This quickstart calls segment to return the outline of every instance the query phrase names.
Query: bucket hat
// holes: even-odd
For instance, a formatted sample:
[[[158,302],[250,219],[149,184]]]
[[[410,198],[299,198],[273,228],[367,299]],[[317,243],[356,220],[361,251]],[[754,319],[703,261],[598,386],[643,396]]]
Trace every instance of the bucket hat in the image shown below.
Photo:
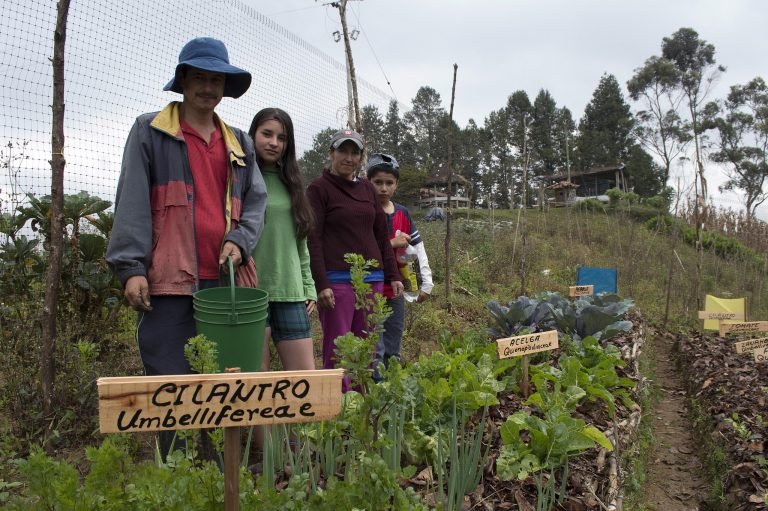
[[[252,79],[249,72],[229,64],[228,52],[222,41],[208,37],[200,37],[192,40],[185,44],[180,53],[174,77],[165,86],[163,90],[176,92],[182,94],[183,92],[180,81],[180,72],[183,67],[187,66],[209,72],[226,74],[226,80],[224,92],[224,96],[236,98],[244,94],[249,87]]]
[[[353,141],[357,145],[360,150],[364,150],[365,144],[363,137],[358,133],[352,130],[342,130],[337,132],[333,135],[331,139],[330,146],[333,149],[338,149],[344,142],[349,141]]]

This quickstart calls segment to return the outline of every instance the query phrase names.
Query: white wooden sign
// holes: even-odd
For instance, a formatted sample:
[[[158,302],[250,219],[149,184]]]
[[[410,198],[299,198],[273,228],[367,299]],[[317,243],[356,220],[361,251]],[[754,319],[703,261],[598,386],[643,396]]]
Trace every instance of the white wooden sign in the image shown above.
[[[735,343],[736,353],[744,353],[749,352],[768,347],[768,337],[760,338],[752,339]]]
[[[724,322],[720,322],[719,327],[720,336],[724,336],[729,333],[753,333],[768,332],[768,321],[739,322],[731,321],[726,321]]]
[[[578,286],[569,286],[569,297],[590,296],[594,294],[594,285],[582,285]]]
[[[698,318],[704,320],[744,320],[744,312],[726,312],[704,311],[698,311]]]
[[[328,370],[268,372],[101,378],[97,380],[99,399],[99,423],[101,433],[191,429],[319,421],[335,417],[341,409],[343,369]]]
[[[498,352],[499,358],[508,358],[527,355],[543,351],[553,350],[559,347],[558,336],[557,330],[499,339],[497,340]]]

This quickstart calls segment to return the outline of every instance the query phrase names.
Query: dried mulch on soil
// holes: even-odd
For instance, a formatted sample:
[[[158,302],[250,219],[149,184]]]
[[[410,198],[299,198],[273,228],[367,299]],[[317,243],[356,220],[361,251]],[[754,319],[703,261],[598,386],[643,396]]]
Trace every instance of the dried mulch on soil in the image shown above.
[[[722,337],[709,333],[694,332],[689,335],[677,335],[676,345],[679,356],[678,362],[688,386],[689,394],[698,412],[711,420],[700,421],[702,431],[698,434],[707,435],[726,452],[727,472],[719,475],[724,484],[725,501],[724,508],[735,511],[756,510],[768,510],[764,499],[768,488],[768,467],[764,460],[768,430],[768,415],[765,402],[768,398],[768,363],[755,363],[752,353],[737,354],[734,345],[736,341],[750,338]],[[702,453],[702,459],[707,459],[707,453]]]

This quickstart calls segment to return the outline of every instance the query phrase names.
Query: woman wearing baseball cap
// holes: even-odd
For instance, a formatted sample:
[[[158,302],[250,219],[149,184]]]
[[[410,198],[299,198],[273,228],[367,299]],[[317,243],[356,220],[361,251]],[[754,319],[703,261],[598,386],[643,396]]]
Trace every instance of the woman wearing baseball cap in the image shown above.
[[[328,153],[329,165],[308,187],[307,194],[314,213],[315,222],[308,239],[312,274],[317,291],[319,316],[323,332],[323,368],[336,367],[335,339],[350,332],[360,337],[367,337],[365,317],[368,311],[355,310],[355,296],[351,281],[349,264],[344,261],[344,254],[355,253],[379,262],[378,268],[371,272],[366,279],[374,293],[382,293],[384,282],[389,282],[396,296],[402,293],[403,287],[389,239],[385,214],[378,203],[375,190],[371,183],[357,177],[365,146],[363,136],[352,130],[341,130],[332,137]],[[343,383],[343,391],[348,390],[349,384],[346,378]]]

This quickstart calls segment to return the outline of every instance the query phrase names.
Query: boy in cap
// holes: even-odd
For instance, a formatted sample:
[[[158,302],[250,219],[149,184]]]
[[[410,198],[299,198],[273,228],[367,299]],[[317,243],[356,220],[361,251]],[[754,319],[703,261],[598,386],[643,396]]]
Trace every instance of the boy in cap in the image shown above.
[[[384,331],[376,344],[374,365],[382,362],[386,365],[390,358],[400,359],[401,344],[404,327],[404,318],[405,300],[421,303],[428,298],[433,288],[432,275],[428,260],[421,237],[407,209],[402,205],[391,200],[397,188],[399,180],[399,164],[393,156],[375,152],[369,158],[367,168],[367,176],[376,190],[378,201],[387,216],[387,226],[391,245],[395,252],[396,259],[406,287],[406,292],[397,296],[393,295],[390,287],[384,285],[384,295],[392,312],[384,324]],[[421,287],[417,290],[416,280],[410,270],[410,262],[413,258],[418,261],[421,283]]]
[[[220,267],[230,256],[235,266],[245,262],[244,270],[253,270],[250,254],[258,241],[263,225],[267,191],[257,166],[252,141],[247,134],[224,123],[213,111],[224,96],[236,98],[245,93],[251,82],[250,73],[229,64],[227,49],[221,41],[203,36],[188,42],[181,50],[174,76],[164,89],[183,94],[183,102],[171,102],[161,111],[138,116],[126,142],[116,198],[114,226],[107,250],[107,261],[123,285],[125,298],[138,313],[137,339],[146,375],[186,374],[192,371],[182,351],[187,339],[196,335],[192,303],[192,294],[200,289],[218,286]],[[255,285],[255,271],[238,271],[238,276],[248,274],[252,277],[245,285]]]

